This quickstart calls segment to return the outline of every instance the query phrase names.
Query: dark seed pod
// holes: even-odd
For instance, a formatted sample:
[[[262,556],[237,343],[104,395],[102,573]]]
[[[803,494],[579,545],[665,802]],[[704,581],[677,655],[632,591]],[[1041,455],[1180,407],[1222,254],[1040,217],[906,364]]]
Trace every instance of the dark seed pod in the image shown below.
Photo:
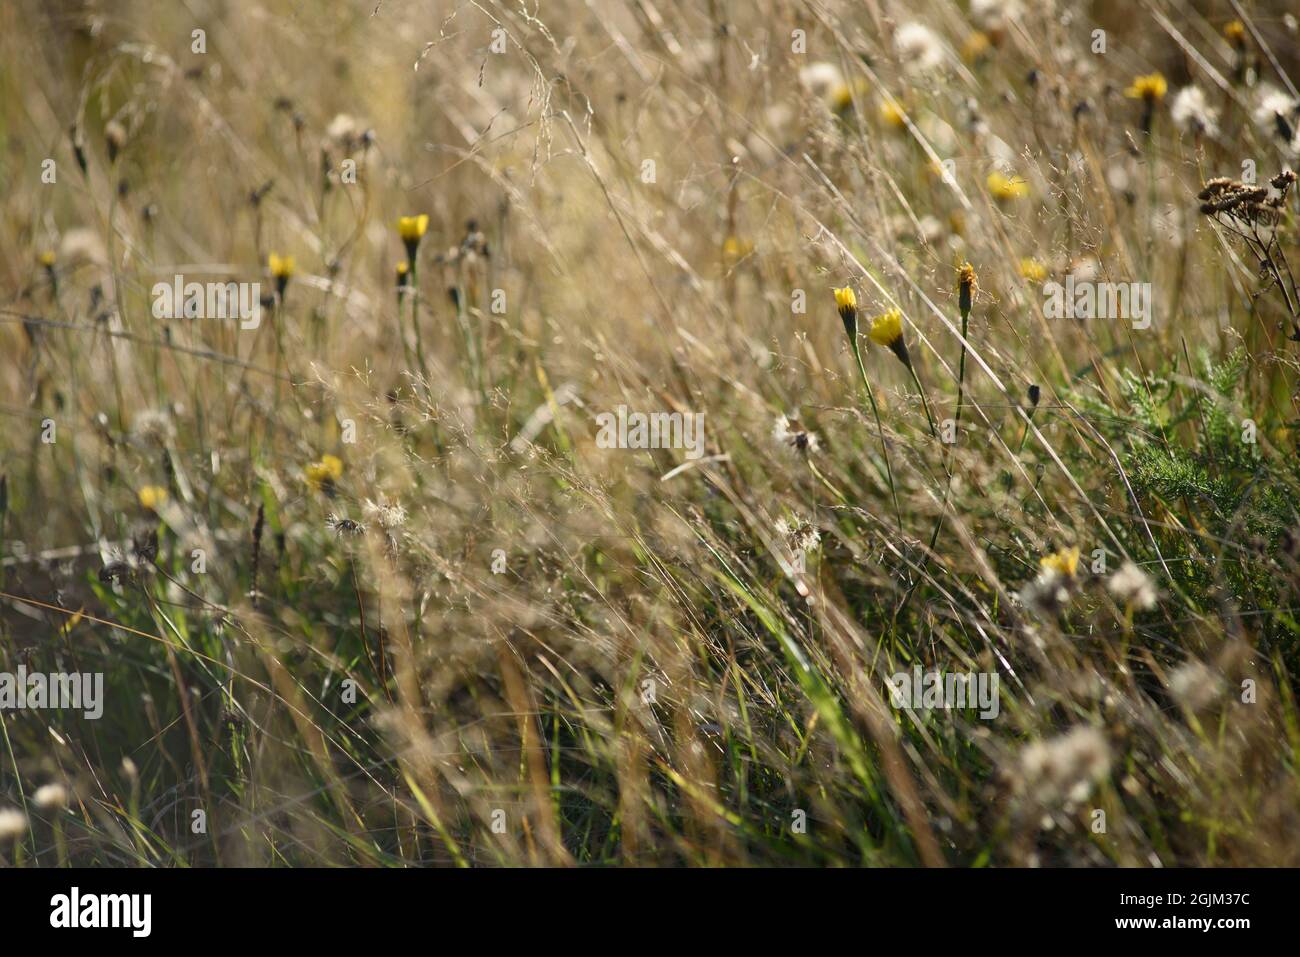
[[[98,577],[101,582],[106,584],[115,582],[121,584],[131,577],[131,567],[124,561],[115,561],[106,565],[100,570]]]

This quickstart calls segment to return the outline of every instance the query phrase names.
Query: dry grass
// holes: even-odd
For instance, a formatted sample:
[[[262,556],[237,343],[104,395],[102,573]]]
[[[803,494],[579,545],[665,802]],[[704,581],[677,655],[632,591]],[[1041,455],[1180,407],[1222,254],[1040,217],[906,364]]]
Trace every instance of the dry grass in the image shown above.
[[[5,196],[0,226],[0,474],[0,671],[104,671],[107,702],[98,722],[60,711],[0,711],[0,805],[25,810],[28,824],[0,839],[0,860],[23,864],[485,864],[1300,865],[1296,487],[1295,190],[1268,223],[1211,221],[1196,195],[1212,176],[1271,178],[1296,160],[1294,92],[1296,26],[1281,3],[1033,3],[997,24],[1010,3],[520,3],[95,3],[17,0],[0,10],[0,125]],[[271,254],[294,257],[294,273],[255,331],[218,319],[155,319],[153,284],[186,278],[263,283]],[[1046,318],[1042,284],[1067,276],[1150,284],[1153,324]],[[886,678],[914,667],[998,675],[1000,714],[892,708]],[[618,408],[705,414],[705,453],[600,448],[595,417]],[[428,214],[410,292],[397,295],[398,217]],[[914,372],[866,336],[870,317],[898,308]],[[858,294],[861,373],[831,293],[846,285]],[[816,434],[813,452],[773,437],[781,415]],[[959,310],[958,267],[968,260],[979,279],[969,318]],[[1124,589],[1133,562],[1159,592],[1153,609]],[[1136,75],[1167,76],[1164,96],[1125,97]],[[32,797],[52,780],[68,787],[67,809]]]

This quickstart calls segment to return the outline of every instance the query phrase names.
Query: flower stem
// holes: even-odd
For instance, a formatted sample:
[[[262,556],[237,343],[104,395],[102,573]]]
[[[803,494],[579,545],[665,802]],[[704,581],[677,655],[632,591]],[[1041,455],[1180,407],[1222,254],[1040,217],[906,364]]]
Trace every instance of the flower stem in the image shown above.
[[[964,381],[967,349],[966,344],[969,314],[969,309],[961,312],[961,333],[962,339],[959,363],[959,374],[958,389],[955,416],[955,421],[959,426],[964,393]]]
[[[936,437],[937,433],[925,391],[920,381],[917,373],[913,365],[909,363],[908,369],[919,392],[920,393],[931,436]]]
[[[410,264],[412,311],[412,323],[414,328],[416,348],[416,356],[421,377],[427,382],[428,371],[426,366],[419,315],[420,293],[416,260],[412,256]]]
[[[886,472],[897,521],[901,533],[902,527],[901,510],[899,506],[889,453],[885,439],[876,401],[863,362],[857,336],[853,335],[851,339],[851,344],[874,419],[876,423],[885,464]]]

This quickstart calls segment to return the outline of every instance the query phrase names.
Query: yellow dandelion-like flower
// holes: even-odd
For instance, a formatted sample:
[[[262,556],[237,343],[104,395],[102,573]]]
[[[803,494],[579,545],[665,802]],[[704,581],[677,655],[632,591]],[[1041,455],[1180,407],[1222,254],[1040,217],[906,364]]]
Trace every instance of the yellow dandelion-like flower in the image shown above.
[[[41,265],[47,269],[51,269],[54,265],[56,261],[56,254],[51,250],[44,250],[39,255],[39,261]]]
[[[901,310],[892,308],[884,313],[874,318],[868,334],[871,340],[882,346],[891,347],[902,338],[903,331]]]
[[[885,96],[879,104],[879,117],[885,125],[900,129],[906,126],[904,111],[898,101],[891,97]]]
[[[138,492],[138,500],[142,507],[152,511],[156,510],[167,498],[167,489],[154,485],[148,485],[140,488]]]
[[[969,63],[974,63],[988,53],[992,46],[992,42],[987,34],[981,31],[976,31],[968,36],[964,41],[961,50],[962,59]]]
[[[1246,32],[1244,25],[1240,20],[1233,20],[1226,24],[1223,29],[1223,36],[1234,44],[1239,45],[1244,41]]]
[[[398,221],[398,233],[403,242],[420,241],[427,231],[429,219],[427,214],[400,217]]]
[[[903,336],[902,312],[897,308],[892,308],[873,319],[868,334],[869,338],[877,344],[889,348],[906,365],[910,367],[910,359]]]
[[[419,245],[428,228],[429,218],[426,213],[413,216],[401,216],[398,221],[398,234],[405,246],[409,262],[414,266]]]
[[[842,116],[850,111],[856,99],[865,95],[869,90],[869,84],[859,77],[850,84],[842,82],[834,86],[830,92],[828,98],[829,106],[835,114]]]
[[[857,304],[856,295],[852,287],[833,288],[837,309],[851,340],[856,336],[857,322]]]
[[[733,235],[728,235],[724,241],[722,249],[723,258],[728,263],[733,264],[747,256],[753,251],[753,244],[745,240],[739,239]]]
[[[1004,202],[1019,199],[1029,194],[1029,185],[1023,178],[1015,175],[1009,176],[999,171],[993,171],[987,178],[986,183],[991,195],[1000,202]]]
[[[339,458],[331,454],[324,454],[319,461],[308,464],[305,469],[305,478],[309,485],[316,491],[332,491],[334,485],[342,475],[343,469],[343,463]]]
[[[837,308],[851,343],[856,343],[857,327],[857,304],[856,295],[852,287],[835,288],[833,292]]]
[[[1168,85],[1163,75],[1158,72],[1135,77],[1131,85],[1123,92],[1127,98],[1142,100],[1143,110],[1140,124],[1143,133],[1149,134],[1152,128],[1156,106],[1167,93]]]
[[[268,258],[268,267],[272,277],[278,280],[290,278],[295,272],[296,264],[293,256],[281,256],[273,251]]]
[[[293,256],[281,256],[273,251],[268,258],[268,268],[274,280],[276,291],[282,300],[289,281],[296,269],[295,261]]]
[[[1040,559],[1040,566],[1044,572],[1068,578],[1075,578],[1081,553],[1079,546],[1067,549],[1063,549]]]
[[[1024,258],[1020,260],[1018,267],[1019,274],[1024,278],[1032,282],[1041,282],[1047,277],[1048,271],[1045,265],[1037,259],[1031,258]]]
[[[1124,92],[1125,96],[1132,99],[1140,99],[1150,102],[1158,101],[1166,95],[1168,88],[1168,82],[1160,72],[1154,72],[1150,74],[1136,76],[1131,84]]]

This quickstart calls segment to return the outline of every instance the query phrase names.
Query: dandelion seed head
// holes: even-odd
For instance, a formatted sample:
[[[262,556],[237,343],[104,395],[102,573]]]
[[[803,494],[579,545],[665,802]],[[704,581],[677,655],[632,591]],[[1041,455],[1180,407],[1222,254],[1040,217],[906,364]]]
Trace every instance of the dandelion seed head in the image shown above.
[[[1181,704],[1193,711],[1200,711],[1213,702],[1223,688],[1223,682],[1220,676],[1201,661],[1193,659],[1181,665],[1169,675],[1169,690],[1172,697]]]
[[[151,409],[142,411],[136,415],[132,422],[131,429],[133,436],[140,440],[166,443],[175,437],[175,426],[169,413],[162,410]]]
[[[938,67],[945,59],[945,48],[943,42],[935,32],[921,23],[912,21],[900,25],[894,36],[894,44],[895,52],[906,69],[912,72],[920,72]]]
[[[1256,94],[1256,104],[1252,112],[1252,117],[1258,125],[1270,130],[1275,127],[1277,116],[1288,118],[1295,113],[1300,103],[1288,93],[1269,83],[1263,83]]]
[[[326,129],[326,136],[331,140],[346,148],[350,148],[356,141],[359,134],[360,126],[354,117],[345,113],[338,113],[332,119]]]
[[[39,808],[44,810],[61,809],[68,805],[68,793],[64,785],[57,783],[51,783],[42,786],[35,791],[32,798],[33,803]]]
[[[820,531],[808,520],[801,516],[796,515],[788,517],[783,516],[776,521],[774,526],[778,534],[782,536],[790,550],[797,553],[807,553],[815,550],[820,544]]]
[[[1210,104],[1203,90],[1195,85],[1182,88],[1175,96],[1170,107],[1171,118],[1177,127],[1190,134],[1203,134],[1212,138],[1218,135],[1218,110]]]
[[[1101,732],[1091,727],[1081,726],[1049,740],[1032,742],[1022,749],[1014,776],[1020,791],[1041,805],[1076,804],[1089,796],[1097,784],[1109,774],[1111,763],[1110,747]]]
[[[812,96],[829,101],[832,93],[838,89],[848,89],[839,67],[827,61],[817,61],[802,68],[799,73],[800,83]]]
[[[64,233],[60,242],[57,259],[71,268],[86,264],[107,264],[107,251],[98,233],[85,227],[76,227]]]
[[[386,531],[390,531],[403,525],[407,519],[406,509],[400,503],[390,503],[382,499],[378,501],[366,499],[363,504],[363,509],[368,518]]]
[[[1125,562],[1111,577],[1107,583],[1108,590],[1120,602],[1140,610],[1148,610],[1155,607],[1158,597],[1154,583],[1148,574],[1133,562]]]
[[[1009,21],[1017,19],[1023,13],[1019,0],[971,0],[969,9],[971,21],[982,30],[990,31],[1005,28]]]
[[[819,440],[816,434],[803,428],[796,418],[779,415],[774,422],[772,433],[773,441],[784,450],[792,452],[802,457],[807,457],[818,452],[820,447]]]
[[[28,824],[26,815],[20,810],[13,808],[0,808],[0,841],[12,840],[21,836],[26,833]]]

